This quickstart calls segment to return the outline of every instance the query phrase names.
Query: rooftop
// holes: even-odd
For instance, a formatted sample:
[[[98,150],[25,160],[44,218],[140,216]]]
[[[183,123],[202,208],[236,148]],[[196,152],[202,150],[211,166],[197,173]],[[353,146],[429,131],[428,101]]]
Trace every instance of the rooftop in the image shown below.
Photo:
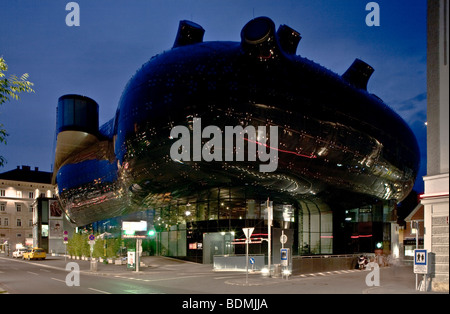
[[[51,184],[52,178],[52,172],[39,171],[39,167],[35,167],[32,171],[30,166],[23,165],[20,167],[18,165],[16,169],[1,173],[0,174],[0,179],[9,180],[40,183]]]

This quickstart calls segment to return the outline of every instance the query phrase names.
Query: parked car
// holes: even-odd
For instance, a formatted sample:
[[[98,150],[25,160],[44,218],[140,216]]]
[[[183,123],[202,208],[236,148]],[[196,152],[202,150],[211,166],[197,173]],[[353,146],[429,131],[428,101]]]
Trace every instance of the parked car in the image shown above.
[[[27,251],[27,249],[25,248],[19,248],[21,249],[16,249],[12,254],[13,257],[16,258],[21,258],[23,257],[23,253]]]
[[[32,248],[23,253],[23,259],[29,259],[27,260],[36,259],[45,259],[46,257],[46,252],[41,248]]]

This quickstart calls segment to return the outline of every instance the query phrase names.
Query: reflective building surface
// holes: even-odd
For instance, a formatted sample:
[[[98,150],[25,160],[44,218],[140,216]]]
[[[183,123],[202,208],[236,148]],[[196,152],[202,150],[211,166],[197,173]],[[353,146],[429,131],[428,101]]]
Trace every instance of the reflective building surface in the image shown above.
[[[418,171],[419,153],[415,136],[405,122],[378,97],[367,91],[367,83],[374,69],[358,58],[343,75],[338,75],[303,57],[295,54],[301,35],[284,24],[277,29],[272,19],[262,17],[249,21],[241,30],[241,42],[203,42],[204,28],[190,21],[181,21],[173,48],[153,57],[138,70],[125,87],[115,115],[110,121],[98,127],[98,104],[87,96],[65,95],[59,99],[57,111],[57,136],[54,173],[59,199],[68,215],[78,226],[114,224],[116,217],[131,215],[148,220],[158,233],[158,254],[192,257],[201,255],[207,263],[210,255],[240,252],[239,239],[243,237],[241,227],[255,227],[255,237],[267,237],[267,198],[274,204],[274,228],[284,228],[293,235],[288,239],[296,254],[339,253],[349,251],[373,250],[375,238],[383,241],[387,222],[395,204],[405,198],[412,189]],[[216,144],[209,152],[222,157],[211,161],[201,158],[195,150],[196,144],[207,150],[211,149],[211,136],[203,132],[201,140],[193,135],[197,117],[201,119],[201,129],[213,126],[223,131],[228,127],[266,127],[265,135],[258,132],[256,142],[237,131],[233,149],[234,160],[225,160],[226,151]],[[190,131],[191,143],[178,151],[186,150],[190,159],[171,159],[170,149],[178,139],[170,135],[174,126],[186,126]],[[261,159],[256,158],[253,145],[276,151],[276,171],[260,172]],[[271,141],[270,126],[278,126],[277,143]],[[237,142],[240,137],[246,139],[243,151],[239,151]],[[257,250],[264,252],[264,243]],[[237,159],[240,153],[247,158]]]

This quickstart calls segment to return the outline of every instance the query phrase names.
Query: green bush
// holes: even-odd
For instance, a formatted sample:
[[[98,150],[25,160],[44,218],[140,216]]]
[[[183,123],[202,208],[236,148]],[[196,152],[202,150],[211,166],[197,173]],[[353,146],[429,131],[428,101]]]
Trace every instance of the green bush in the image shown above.
[[[93,257],[105,257],[105,250],[106,252],[106,257],[109,258],[113,258],[118,256],[118,252],[120,248],[120,244],[121,240],[120,238],[113,238],[109,239],[100,239],[96,240],[94,247],[93,253]],[[106,251],[105,248],[105,243],[106,245]]]
[[[74,233],[71,239],[69,239],[67,246],[67,254],[74,256],[90,256],[90,246],[88,242],[89,235],[87,234]],[[93,257],[105,257],[105,251],[104,246],[106,243],[106,257],[111,258],[116,257],[118,252],[120,248],[121,238],[112,238],[110,239],[96,239],[93,249]]]
[[[81,256],[82,254],[82,235],[78,233],[74,233],[71,239],[69,239],[67,246],[67,250],[69,255],[76,256]]]

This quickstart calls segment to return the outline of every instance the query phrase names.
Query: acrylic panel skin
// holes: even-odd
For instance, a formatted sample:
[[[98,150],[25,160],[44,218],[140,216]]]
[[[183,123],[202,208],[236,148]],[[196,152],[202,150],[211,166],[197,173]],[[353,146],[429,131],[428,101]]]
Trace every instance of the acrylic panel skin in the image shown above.
[[[153,57],[138,70],[125,87],[118,105],[116,114],[110,121],[99,127],[93,116],[99,109],[94,100],[83,96],[67,95],[60,98],[58,106],[57,136],[54,175],[59,197],[68,215],[79,226],[103,219],[173,203],[188,203],[193,194],[200,195],[221,187],[232,187],[237,195],[268,195],[277,200],[319,199],[323,202],[339,202],[342,208],[352,208],[382,200],[402,201],[412,189],[419,169],[419,149],[415,136],[404,120],[378,97],[367,91],[367,83],[374,69],[358,58],[342,76],[335,73],[304,57],[295,54],[301,35],[286,25],[277,26],[270,18],[260,17],[248,22],[242,29],[240,42],[218,41],[203,41],[204,28],[192,21],[181,21],[173,48]],[[192,149],[190,161],[172,160],[170,150],[176,140],[169,135],[174,126],[184,126],[193,132],[193,118],[201,118],[202,127],[215,126],[224,131],[227,126],[278,127],[277,143],[257,141],[256,145],[278,150],[276,171],[260,172],[259,163],[249,160],[215,161],[195,160]],[[72,111],[77,118],[64,120],[64,113]],[[248,156],[250,141],[246,141],[243,155]],[[205,136],[200,144],[203,148],[209,139]],[[262,138],[270,139],[268,132]]]

